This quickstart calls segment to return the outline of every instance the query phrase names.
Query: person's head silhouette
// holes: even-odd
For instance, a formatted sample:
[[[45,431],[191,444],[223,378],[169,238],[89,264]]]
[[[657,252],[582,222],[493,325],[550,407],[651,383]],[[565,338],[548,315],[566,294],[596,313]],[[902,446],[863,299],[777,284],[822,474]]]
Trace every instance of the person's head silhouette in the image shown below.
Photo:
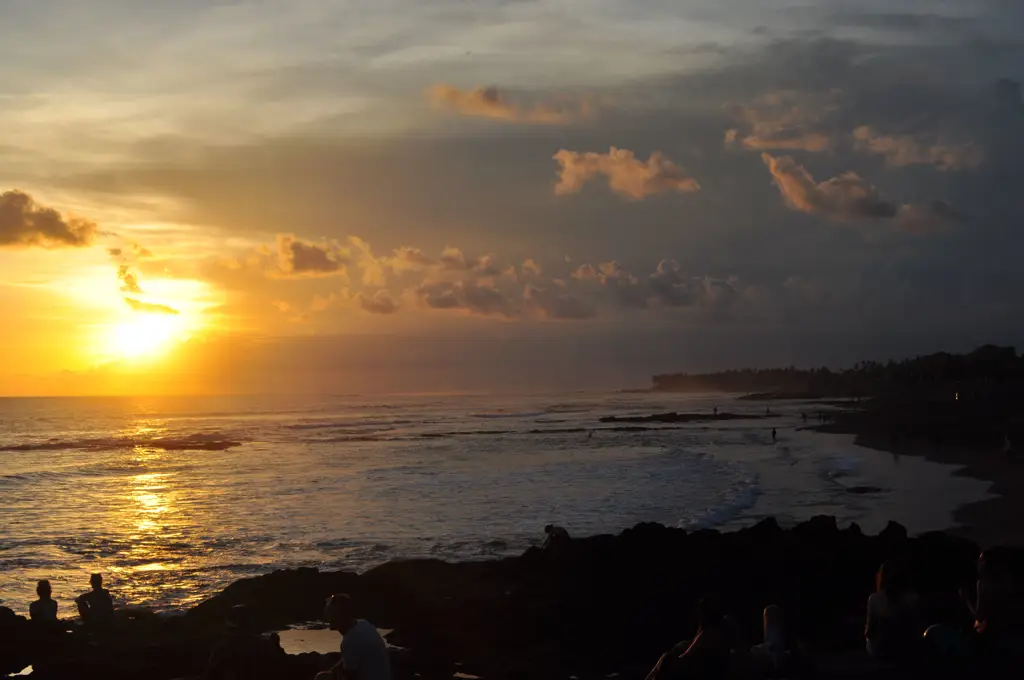
[[[44,579],[39,581],[36,588],[37,595],[43,600],[50,599],[52,592],[52,588],[50,582]]]
[[[94,590],[101,590],[103,586],[103,579],[101,574],[92,574],[90,578],[90,584]]]

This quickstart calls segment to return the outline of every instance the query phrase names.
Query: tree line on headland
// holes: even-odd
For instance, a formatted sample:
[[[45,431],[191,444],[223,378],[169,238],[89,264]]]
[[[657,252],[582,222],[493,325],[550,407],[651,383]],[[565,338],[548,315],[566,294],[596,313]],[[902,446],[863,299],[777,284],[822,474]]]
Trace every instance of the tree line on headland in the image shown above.
[[[802,369],[791,366],[787,368],[757,369],[750,368],[703,374],[680,373],[655,375],[652,379],[654,391],[677,392],[713,391],[755,393],[761,397],[792,398],[911,397],[942,396],[949,399],[966,398],[1008,398],[1024,396],[1024,356],[1018,355],[1014,347],[984,345],[967,354],[936,353],[897,361],[862,361],[849,368],[833,370],[826,367]]]

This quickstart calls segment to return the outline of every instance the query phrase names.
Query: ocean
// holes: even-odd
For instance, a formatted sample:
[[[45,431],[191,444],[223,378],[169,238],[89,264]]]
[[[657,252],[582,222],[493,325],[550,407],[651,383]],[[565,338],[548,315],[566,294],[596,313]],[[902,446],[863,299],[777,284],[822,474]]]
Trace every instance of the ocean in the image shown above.
[[[952,475],[949,467],[914,458],[899,458],[853,446],[852,437],[806,432],[801,412],[813,423],[819,406],[797,402],[772,402],[772,417],[675,424],[602,424],[599,418],[673,411],[764,416],[765,404],[722,395],[575,393],[516,397],[483,395],[364,397],[85,398],[0,399],[0,603],[26,614],[37,579],[50,579],[63,616],[73,616],[73,596],[87,589],[89,573],[101,572],[120,603],[171,612],[192,605],[238,579],[285,567],[311,566],[361,571],[391,559],[415,557],[469,560],[516,554],[542,541],[544,524],[556,523],[577,536],[620,531],[644,520],[687,528],[735,529],[774,515],[784,526],[824,513],[877,532],[892,518],[915,532],[947,528],[956,505],[986,497],[987,483]]]

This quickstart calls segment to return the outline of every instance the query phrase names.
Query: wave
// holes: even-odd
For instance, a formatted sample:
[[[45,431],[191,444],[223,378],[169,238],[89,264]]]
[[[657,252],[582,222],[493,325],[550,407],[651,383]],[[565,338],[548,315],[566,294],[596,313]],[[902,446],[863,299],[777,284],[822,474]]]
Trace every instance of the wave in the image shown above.
[[[196,433],[177,437],[110,437],[75,439],[55,439],[18,444],[0,445],[0,452],[22,452],[68,450],[99,451],[130,449],[138,447],[169,451],[203,450],[218,451],[240,446],[243,442],[228,438],[219,433]]]
[[[721,495],[719,504],[696,513],[687,518],[681,520],[676,524],[681,528],[693,530],[712,528],[726,523],[738,517],[755,506],[763,491],[759,485],[758,477],[754,477],[743,480]]]
[[[547,411],[519,412],[506,412],[501,411],[490,413],[475,413],[469,414],[472,418],[491,419],[504,419],[527,418],[534,418],[546,415]]]

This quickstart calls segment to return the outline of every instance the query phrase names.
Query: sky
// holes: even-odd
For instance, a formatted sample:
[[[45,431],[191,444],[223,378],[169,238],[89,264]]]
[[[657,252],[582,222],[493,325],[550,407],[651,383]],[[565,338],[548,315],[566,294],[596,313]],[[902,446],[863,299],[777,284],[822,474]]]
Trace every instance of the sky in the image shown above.
[[[3,0],[0,50],[0,219],[0,395],[303,392],[334,393],[538,390],[645,386],[652,373],[776,365],[838,365],[942,350],[962,351],[987,342],[1024,346],[1024,203],[1019,196],[1024,146],[1024,5],[1014,0],[645,0],[160,0]]]

